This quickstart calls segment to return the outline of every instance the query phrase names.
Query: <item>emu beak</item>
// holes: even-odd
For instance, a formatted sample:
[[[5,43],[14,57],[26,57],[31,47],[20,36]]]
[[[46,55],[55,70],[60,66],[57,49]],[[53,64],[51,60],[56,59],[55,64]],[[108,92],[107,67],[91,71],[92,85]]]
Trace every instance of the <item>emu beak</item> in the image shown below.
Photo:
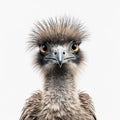
[[[59,47],[57,51],[57,55],[56,58],[58,65],[59,63],[59,65],[61,69],[65,56],[65,52],[64,52],[62,47]]]

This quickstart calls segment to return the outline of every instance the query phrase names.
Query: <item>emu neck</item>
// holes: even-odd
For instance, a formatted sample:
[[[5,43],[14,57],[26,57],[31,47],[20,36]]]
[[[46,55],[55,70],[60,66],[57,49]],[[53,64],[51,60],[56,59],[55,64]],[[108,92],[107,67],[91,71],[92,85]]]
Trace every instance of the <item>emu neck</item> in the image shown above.
[[[68,118],[69,117],[75,120],[78,120],[79,118],[80,117],[76,117],[80,112],[80,106],[79,97],[75,88],[75,83],[73,75],[71,70],[67,68],[69,67],[65,65],[61,67],[63,68],[58,68],[60,67],[56,66],[51,70],[47,70],[47,73],[45,77],[44,91],[43,96],[43,104],[42,111],[45,112],[41,115],[45,114],[45,116],[48,116],[48,120],[54,119],[55,120],[59,120],[57,119],[63,120],[61,119],[67,120]]]
[[[74,76],[73,75],[70,69],[68,69],[67,65],[63,65],[60,69],[60,67],[56,65],[52,70],[48,71],[45,77],[45,81],[44,88],[45,92],[49,92],[51,94],[61,94],[63,96],[67,94],[68,96],[68,94],[72,95],[72,93],[76,91],[75,86]]]

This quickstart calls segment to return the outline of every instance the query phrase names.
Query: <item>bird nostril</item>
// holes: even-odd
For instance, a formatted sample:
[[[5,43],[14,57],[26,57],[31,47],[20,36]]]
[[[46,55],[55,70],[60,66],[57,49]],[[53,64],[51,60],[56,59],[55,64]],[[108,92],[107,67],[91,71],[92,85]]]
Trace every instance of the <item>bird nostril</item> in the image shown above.
[[[65,52],[62,53],[65,54]]]
[[[58,52],[54,52],[55,56],[57,53]]]

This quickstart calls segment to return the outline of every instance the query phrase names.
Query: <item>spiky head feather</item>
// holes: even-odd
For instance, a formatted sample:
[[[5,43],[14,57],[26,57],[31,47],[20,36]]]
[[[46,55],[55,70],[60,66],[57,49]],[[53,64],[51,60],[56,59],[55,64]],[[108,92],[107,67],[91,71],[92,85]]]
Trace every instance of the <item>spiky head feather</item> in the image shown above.
[[[63,44],[72,40],[74,40],[80,43],[81,43],[82,40],[86,37],[86,33],[83,26],[79,23],[79,21],[73,18],[65,17],[62,17],[58,18],[50,18],[46,21],[43,20],[42,22],[38,22],[35,26],[36,26],[35,29],[33,29],[31,36],[32,40],[30,42],[30,47],[32,47],[32,48],[40,45],[44,43],[45,42],[51,42],[57,44],[55,43],[59,44]]]

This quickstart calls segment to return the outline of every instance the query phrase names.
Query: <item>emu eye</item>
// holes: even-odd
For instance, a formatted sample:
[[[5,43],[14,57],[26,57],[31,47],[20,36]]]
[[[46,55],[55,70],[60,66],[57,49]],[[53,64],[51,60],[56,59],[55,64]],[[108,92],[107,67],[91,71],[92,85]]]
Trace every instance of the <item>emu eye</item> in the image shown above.
[[[73,43],[71,46],[71,50],[75,52],[77,52],[79,49],[79,45],[77,43]]]
[[[40,46],[40,52],[43,53],[47,53],[48,51],[47,45],[44,44]]]

